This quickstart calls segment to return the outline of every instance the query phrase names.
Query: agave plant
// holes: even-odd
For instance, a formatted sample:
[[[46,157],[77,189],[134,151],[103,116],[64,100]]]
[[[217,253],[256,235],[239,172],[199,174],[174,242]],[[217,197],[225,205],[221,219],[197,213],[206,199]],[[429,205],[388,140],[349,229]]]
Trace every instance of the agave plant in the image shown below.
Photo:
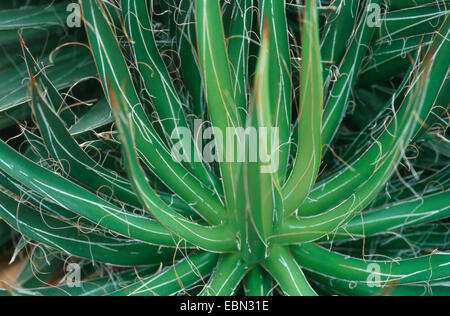
[[[17,295],[274,295],[450,295],[449,215],[449,144],[446,133],[448,127],[450,32],[448,2],[437,0],[291,1],[269,0],[109,0],[51,1],[31,0],[24,6],[15,0],[0,4],[0,78],[0,244],[2,253],[23,265],[19,275],[2,293]],[[268,160],[225,160],[239,150],[247,156],[270,144],[277,147],[265,156],[277,168],[268,168]],[[216,131],[245,131],[225,136],[237,142],[222,142]],[[258,147],[253,146],[244,132],[257,129]],[[276,138],[265,140],[261,127],[275,132]],[[205,160],[205,151],[216,158]]]

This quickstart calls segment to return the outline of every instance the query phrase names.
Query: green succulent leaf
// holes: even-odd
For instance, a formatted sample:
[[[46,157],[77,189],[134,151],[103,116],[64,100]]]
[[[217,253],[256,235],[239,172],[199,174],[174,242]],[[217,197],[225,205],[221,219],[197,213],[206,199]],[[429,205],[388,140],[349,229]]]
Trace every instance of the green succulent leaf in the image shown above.
[[[77,185],[54,173],[35,164],[22,156],[3,142],[0,142],[0,150],[1,154],[0,169],[13,177],[31,189],[46,197],[55,203],[77,214],[114,232],[153,244],[159,244],[169,246],[173,246],[177,245],[176,238],[155,221],[141,215],[137,215],[125,212],[116,207]]]
[[[286,295],[293,296],[316,296],[316,293],[307,280],[302,270],[290,253],[288,249],[281,247],[276,247],[271,250],[271,255],[264,261],[263,266],[273,277],[279,284],[282,290]]]
[[[286,177],[290,148],[291,127],[292,115],[292,87],[290,57],[290,53],[288,39],[288,32],[285,5],[285,1],[265,0],[261,2],[262,17],[261,22],[267,22],[268,26],[262,33],[267,32],[269,39],[268,57],[270,66],[269,79],[270,91],[271,89],[269,106],[272,114],[272,126],[278,127],[279,147],[279,177],[282,181]],[[308,41],[315,41],[314,37]],[[303,31],[307,34],[308,30]]]
[[[304,296],[450,296],[449,224],[450,172],[449,110],[450,2],[438,0],[290,1],[260,0],[54,0],[0,1],[0,233],[0,274],[12,282],[0,282],[0,296],[266,296],[281,295]]]
[[[285,207],[285,213],[287,216],[292,214],[304,200],[313,186],[319,171],[321,159],[321,146],[322,142],[321,135],[323,100],[323,92],[321,58],[319,44],[319,31],[317,6],[313,0],[307,3],[304,15],[303,29],[302,68],[299,111],[297,155],[290,175],[282,190]]]
[[[202,215],[213,223],[221,223],[224,211],[220,200],[205,189],[203,183],[191,174],[181,165],[175,162],[174,158],[157,134],[147,117],[136,92],[127,66],[115,36],[108,23],[101,6],[94,0],[81,1],[89,35],[97,66],[108,101],[111,106],[111,91],[114,91],[117,95],[126,96],[125,101],[129,111],[134,115],[133,121],[136,143],[141,157],[148,167],[152,169],[159,178],[175,192],[179,193],[186,202],[196,206]]]
[[[252,297],[261,297],[270,296],[272,293],[272,282],[271,277],[265,274],[263,269],[259,266],[255,266],[251,271],[247,273],[244,286],[245,292],[246,295]]]
[[[62,266],[63,262],[56,251],[49,251],[40,247],[35,247],[30,251],[29,256],[17,277],[15,283],[22,288],[33,288],[44,287],[51,282],[51,278],[55,275]]]
[[[181,292],[188,295],[190,287],[191,287],[200,282],[204,282],[204,278],[206,278],[216,262],[218,257],[217,255],[210,253],[203,253],[184,259],[173,266],[161,272],[148,277],[115,292],[110,295],[115,296],[120,296],[124,295],[131,296],[165,296],[174,295]]]
[[[80,282],[79,287],[75,287],[72,285],[64,284],[60,284],[56,286],[44,287],[28,289],[13,289],[13,295],[30,296],[58,296],[56,297],[65,296],[107,296],[137,282],[141,278],[154,274],[159,269],[153,265],[151,266],[129,271],[129,270],[115,274],[113,279],[110,276],[91,279]],[[81,266],[82,271],[85,270]]]
[[[88,180],[90,184],[89,186],[93,192],[101,193],[102,188],[106,188],[106,194],[110,194],[125,203],[140,207],[140,204],[136,195],[132,189],[130,182],[107,170],[93,160],[81,149],[76,140],[72,138],[69,131],[65,128],[64,123],[52,109],[48,100],[52,103],[60,100],[51,98],[54,96],[44,97],[42,91],[37,84],[32,84],[33,110],[39,127],[47,148],[52,155],[59,163],[62,170],[76,181],[81,182]]]
[[[27,28],[53,26],[59,26],[63,27],[66,21],[67,15],[66,9],[67,5],[63,3],[51,6],[43,6],[27,7],[18,9],[4,10],[0,11],[0,30],[15,30]]]
[[[242,126],[235,100],[228,54],[226,46],[222,20],[220,13],[219,0],[196,0],[198,51],[207,105],[212,123],[214,127],[224,131],[229,127],[233,128]],[[217,146],[219,151],[218,155],[220,160],[220,170],[224,191],[227,209],[232,211],[236,206],[237,185],[236,180],[237,168],[233,163],[225,162],[224,158],[232,149],[225,145],[221,151],[219,146]]]
[[[153,103],[165,132],[167,141],[170,145],[174,139],[180,140],[185,137],[179,128],[189,129],[187,123],[182,102],[173,84],[157,46],[152,28],[152,21],[149,16],[147,8],[147,1],[127,0],[123,0],[122,3],[125,23],[127,27],[128,35],[133,44],[133,49],[138,68],[143,79],[145,87],[152,98]],[[190,139],[182,142],[183,148],[183,153],[187,155],[187,161],[192,162],[185,165],[189,170],[205,183],[216,185],[217,182],[214,175],[210,173],[208,166],[200,162],[200,153],[195,144],[193,137],[190,135]]]
[[[448,277],[449,270],[448,259],[449,253],[435,253],[428,256],[408,260],[394,261],[370,261],[352,258],[331,252],[323,248],[310,244],[296,246],[291,248],[294,256],[301,266],[306,269],[316,271],[319,264],[322,268],[319,270],[325,275],[341,280],[351,281],[358,285],[372,286],[375,290],[381,294],[383,287],[395,286],[399,284],[412,284],[416,283],[437,281]]]
[[[334,5],[336,7],[331,14],[327,16],[327,21],[323,33],[321,43],[321,53],[323,62],[326,63],[324,75],[324,80],[326,84],[333,73],[333,66],[337,66],[341,64],[342,59],[346,53],[347,45],[342,45],[342,43],[347,43],[351,37],[353,31],[355,26],[347,21],[356,20],[356,18],[360,1],[353,1],[337,0]]]
[[[173,257],[174,250],[168,249],[163,249],[140,242],[129,240],[103,236],[97,233],[83,233],[84,228],[88,232],[89,227],[85,228],[70,227],[64,222],[48,215],[42,214],[38,211],[21,205],[15,200],[0,192],[1,205],[0,208],[0,213],[3,219],[7,221],[14,229],[28,237],[68,254],[73,254],[77,256],[101,262],[106,262],[117,265],[128,266],[136,266],[144,264],[157,263],[165,260],[170,261]]]
[[[336,74],[337,79],[330,91],[325,107],[323,116],[322,139],[324,146],[329,145],[337,132],[337,128],[345,115],[347,107],[349,103],[350,94],[354,85],[365,54],[374,32],[374,27],[371,27],[368,22],[370,11],[368,8],[374,5],[379,5],[380,0],[372,0],[367,2],[364,12],[365,12],[361,18],[358,26],[349,48],[345,54]]]
[[[199,296],[230,296],[234,295],[241,281],[244,277],[248,269],[244,261],[240,257],[239,255],[233,254],[229,254],[221,257],[209,281],[205,286]]]
[[[102,99],[94,104],[90,110],[83,115],[79,117],[78,121],[71,126],[69,130],[70,134],[76,137],[83,135],[96,130],[102,129],[112,124],[114,120],[111,111],[111,109],[106,99]]]
[[[45,80],[47,75],[52,85],[59,91],[69,88],[86,78],[95,78],[96,73],[92,58],[84,53],[79,52],[82,56],[78,55],[77,51],[64,50],[56,55],[53,62],[49,59],[50,57],[45,58],[44,63],[48,68],[45,73],[41,77]],[[12,109],[30,101],[31,97],[29,93],[29,81],[23,80],[27,71],[26,67],[24,64],[20,71],[14,68],[10,68],[2,73],[2,77],[8,78],[0,83],[0,113]]]
[[[235,239],[229,228],[229,225],[205,226],[194,222],[177,213],[162,201],[149,184],[146,178],[143,170],[139,162],[135,146],[133,126],[133,115],[129,113],[126,101],[116,95],[111,86],[110,87],[111,106],[119,132],[122,138],[122,149],[124,154],[127,167],[127,172],[137,194],[146,211],[152,215],[166,228],[183,239],[203,249],[215,252],[225,251],[228,252],[236,250]]]
[[[450,197],[450,191],[447,191],[429,196],[418,198],[410,201],[400,202],[385,205],[380,209],[370,210],[364,213],[361,217],[357,217],[346,225],[342,226],[336,234],[336,240],[350,236],[357,238],[363,236],[369,236],[377,233],[396,230],[400,228],[405,228],[421,224],[445,219],[450,216],[450,207],[447,202]]]

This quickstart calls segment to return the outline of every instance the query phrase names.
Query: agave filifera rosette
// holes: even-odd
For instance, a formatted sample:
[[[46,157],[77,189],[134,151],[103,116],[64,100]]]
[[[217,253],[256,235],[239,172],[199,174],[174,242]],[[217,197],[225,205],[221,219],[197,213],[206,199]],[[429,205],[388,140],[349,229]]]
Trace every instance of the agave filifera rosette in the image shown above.
[[[447,1],[367,1],[191,0],[54,1],[51,5],[35,0],[21,8],[17,3],[0,4],[0,41],[3,57],[0,66],[0,132],[0,245],[4,254],[15,248],[12,261],[25,261],[21,272],[5,293],[36,295],[234,295],[317,295],[449,295],[450,262],[448,237],[450,154],[446,131],[448,126],[450,33]],[[55,281],[61,270],[75,265],[80,272],[80,286]],[[277,149],[255,159],[226,160],[240,150],[248,157],[271,144]],[[246,131],[254,131],[259,144],[255,147]],[[275,131],[271,139],[263,130]],[[216,159],[205,159],[206,152]]]

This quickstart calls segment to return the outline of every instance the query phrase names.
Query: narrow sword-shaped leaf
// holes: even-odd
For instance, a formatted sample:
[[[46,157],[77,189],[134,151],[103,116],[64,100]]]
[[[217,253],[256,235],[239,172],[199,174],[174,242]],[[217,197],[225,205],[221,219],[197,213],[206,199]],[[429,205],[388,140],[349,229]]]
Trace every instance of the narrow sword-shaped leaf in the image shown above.
[[[419,91],[422,80],[415,76],[407,92],[407,97],[402,101],[396,114],[390,123],[385,123],[387,127],[383,131],[376,141],[371,143],[370,147],[362,146],[358,146],[365,149],[362,155],[357,157],[350,166],[346,166],[343,170],[339,170],[318,185],[313,191],[305,203],[305,205],[300,207],[300,216],[304,210],[305,216],[318,214],[328,209],[338,201],[342,193],[350,194],[356,190],[378,166],[379,158],[384,156],[389,153],[389,148],[392,148],[393,133],[399,129],[397,122],[402,122],[407,118],[409,105],[416,96],[414,91]],[[425,122],[433,106],[437,96],[441,93],[442,84],[447,76],[448,70],[444,56],[450,52],[450,46],[443,40],[449,36],[449,21],[443,26],[440,34],[436,34],[436,39],[435,44],[429,50],[427,56],[433,63],[429,77],[429,91],[422,91],[424,105],[421,109],[416,111],[417,119],[412,127],[413,136],[420,128],[422,123]],[[423,78],[425,74],[419,75]],[[399,88],[400,95],[402,88]],[[403,82],[406,83],[407,79]]]
[[[400,285],[389,285],[380,287],[352,281],[342,280],[338,278],[331,277],[318,273],[306,270],[305,273],[311,279],[333,289],[333,293],[342,296],[395,296],[404,297],[433,296],[440,297],[438,296],[448,297],[450,294],[450,289],[449,278],[433,282],[427,281],[414,284]]]
[[[71,284],[36,288],[30,289],[13,289],[12,291],[14,295],[27,296],[100,296],[106,296],[134,283],[139,279],[154,274],[158,267],[159,266],[150,265],[149,267],[145,267],[134,270],[129,270],[115,274],[113,278],[110,276],[97,278],[80,282],[79,287],[75,287]]]
[[[354,31],[355,25],[347,21],[356,20],[358,7],[361,2],[359,1],[352,1],[338,0],[333,4],[336,8],[327,18],[321,41],[321,49],[322,59],[327,65],[324,69],[324,80],[326,84],[332,74],[332,65],[339,65],[346,52],[348,41]]]
[[[174,157],[167,149],[157,134],[146,115],[136,92],[127,66],[116,38],[102,10],[102,6],[95,0],[82,0],[83,10],[89,38],[107,99],[111,104],[111,97],[108,85],[112,86],[117,95],[124,96],[129,112],[133,114],[133,122],[136,142],[141,157],[147,165],[166,185],[179,195],[189,204],[193,206],[208,220],[216,224],[222,222],[225,211],[218,197],[214,195],[196,178],[189,173],[182,165],[175,161]]]
[[[428,6],[422,6],[407,8],[385,13],[381,18],[381,27],[376,30],[376,41],[384,41],[433,32],[443,24],[447,18],[450,11],[448,5],[445,5],[434,3],[434,5]]]
[[[46,286],[51,280],[63,265],[63,261],[55,250],[48,251],[45,248],[37,246],[27,252],[27,258],[20,272],[15,279],[15,284],[23,288],[37,288]]]
[[[218,255],[210,253],[202,253],[200,254],[191,256],[181,261],[157,274],[143,279],[125,288],[112,293],[112,296],[165,296],[174,295],[180,292],[183,294],[189,294],[190,287],[200,282],[205,282],[205,279],[213,268],[217,261]]]
[[[203,289],[199,296],[233,296],[246,273],[247,269],[245,262],[241,258],[239,254],[229,254],[221,256],[221,257],[208,282]]]
[[[157,245],[176,246],[179,240],[158,223],[155,221],[145,217],[125,212],[106,202],[92,193],[84,189],[56,174],[33,163],[18,153],[3,142],[0,142],[0,168],[9,175],[18,181],[47,198],[51,201],[103,227],[119,234],[149,243]]]
[[[450,31],[449,27],[444,28],[445,36],[439,38],[426,57],[418,77],[419,84],[413,88],[415,93],[407,99],[406,104],[399,111],[398,116],[393,119],[388,128],[389,133],[384,140],[380,141],[374,149],[377,153],[377,157],[372,163],[375,167],[371,174],[347,197],[335,206],[323,213],[315,216],[300,218],[291,218],[287,221],[284,233],[274,237],[273,242],[278,243],[285,243],[313,241],[317,237],[333,233],[336,229],[352,219],[356,214],[367,206],[392,175],[409,143],[423,120],[429,112],[434,100],[440,89],[443,76],[448,72],[441,65],[447,56],[450,46],[446,39]],[[390,150],[383,149],[387,145]]]
[[[279,128],[279,174],[280,181],[284,181],[286,174],[289,159],[291,135],[292,105],[292,84],[290,58],[290,51],[288,35],[288,30],[286,18],[286,5],[284,0],[263,0],[260,4],[260,9],[262,13],[261,22],[267,21],[268,25],[268,33],[270,45],[268,55],[270,66],[270,87],[267,87],[272,90],[270,96],[270,105],[272,116],[272,126]],[[264,27],[261,24],[261,33],[264,37],[263,31]]]
[[[380,0],[369,0],[366,5],[364,13],[360,21],[349,48],[344,56],[339,68],[337,76],[337,80],[330,91],[326,104],[323,116],[322,139],[324,146],[330,145],[345,114],[352,89],[356,81],[357,75],[360,68],[369,43],[374,32],[374,27],[369,26],[368,19],[371,12],[367,9],[374,5],[379,5]]]
[[[197,34],[201,69],[207,104],[213,127],[219,129],[225,134],[227,128],[239,127],[242,126],[238,113],[234,97],[231,73],[228,56],[226,48],[225,38],[220,11],[219,0],[196,0],[197,24]],[[219,152],[220,170],[224,191],[227,209],[229,213],[236,208],[237,181],[236,177],[237,173],[236,166],[231,162],[226,162],[225,157],[231,149],[224,145],[222,149],[218,147]],[[227,138],[224,143],[232,143]]]
[[[314,184],[319,170],[321,159],[321,134],[323,103],[323,94],[322,71],[319,44],[319,23],[318,18],[317,5],[315,1],[310,1],[306,3],[306,7],[304,15],[302,49],[302,62],[300,96],[298,130],[298,146],[295,161],[290,175],[282,190],[286,217],[290,215],[306,198]]]
[[[389,10],[397,10],[406,8],[411,7],[423,6],[424,5],[436,4],[436,1],[432,0],[416,0],[412,1],[408,0],[402,0],[390,1],[384,0],[383,3],[388,6]]]
[[[133,126],[133,116],[128,110],[127,102],[123,98],[125,96],[117,96],[112,86],[110,86],[109,93],[111,100],[112,111],[114,115],[117,127],[121,136],[121,140],[122,148],[127,168],[128,175],[134,187],[135,191],[146,211],[153,215],[161,224],[176,235],[197,246],[203,249],[215,252],[228,252],[236,250],[236,245],[235,238],[228,224],[223,224],[216,226],[205,226],[195,223],[174,211],[165,204],[157,195],[149,184],[142,168],[139,162],[135,146]]]
[[[60,112],[60,116],[64,123],[68,125],[74,124],[77,118],[65,101],[59,93],[57,89],[48,78],[44,71],[37,63],[34,59],[29,49],[26,45],[22,37],[20,36],[21,45],[24,56],[25,62],[27,66],[30,77],[30,81],[36,80],[42,83],[46,88],[46,92],[49,97],[50,103],[55,112]]]
[[[364,65],[359,74],[358,84],[361,85],[368,86],[375,83],[403,72],[411,66],[411,62],[409,56],[411,56],[415,59],[417,51],[425,49],[432,43],[432,34],[425,35],[421,34],[416,36],[385,41],[372,46],[369,63]]]
[[[324,274],[345,280],[376,286],[382,286],[390,284],[406,284],[431,281],[447,277],[450,272],[449,258],[450,254],[449,252],[431,254],[428,256],[407,260],[391,261],[370,261],[348,257],[340,254],[334,253],[313,244],[303,244],[305,245],[291,247],[292,254],[302,267],[314,271],[320,271]],[[370,268],[376,265],[378,271],[375,272]],[[370,278],[371,274],[375,278]]]
[[[303,272],[300,267],[294,259],[287,248],[283,247],[276,247],[271,250],[271,255],[262,263],[263,267],[267,270],[278,283],[285,294],[291,296],[317,296],[314,290],[308,282]]]
[[[283,220],[283,208],[278,173],[280,165],[278,153],[279,135],[277,127],[272,125],[274,115],[270,103],[271,88],[270,73],[270,39],[269,35],[271,31],[267,20],[264,25],[263,40],[259,55],[259,60],[255,77],[254,95],[250,104],[247,125],[249,132],[238,136],[240,145],[244,147],[248,161],[242,163],[242,174],[239,189],[239,207],[237,211],[237,222],[239,226],[241,243],[240,248],[242,256],[247,263],[252,264],[258,263],[267,256],[267,238],[274,232],[281,228]],[[253,156],[255,151],[259,152],[255,160]]]
[[[266,274],[264,270],[260,266],[256,266],[249,272],[248,272],[245,278],[244,288],[246,296],[255,297],[263,297],[272,295],[272,282],[270,276]]]
[[[438,250],[443,251],[447,249],[450,242],[450,234],[449,225],[438,221],[437,223],[425,224],[407,228],[401,228],[394,231],[388,231],[376,234],[372,236],[362,239],[348,240],[344,240],[340,242],[333,242],[333,251],[336,252],[349,255],[357,258],[362,256],[362,247],[365,253],[364,255],[366,259],[381,258],[384,256],[391,258],[400,258],[404,259],[415,258],[428,254],[433,251]]]
[[[57,114],[52,109],[48,102],[49,99],[45,98],[40,87],[33,81],[32,88],[33,109],[40,130],[47,147],[50,152],[60,165],[61,169],[71,177],[80,183],[86,183],[95,192],[100,192],[106,187],[106,194],[110,194],[124,203],[128,203],[136,207],[141,207],[137,197],[132,188],[131,183],[101,166],[85,153],[78,144],[72,137]]]
[[[103,236],[96,233],[82,233],[83,228],[70,227],[67,223],[41,213],[26,206],[20,204],[0,191],[0,215],[6,221],[17,231],[32,239],[43,243],[64,253],[115,265],[132,266],[155,263],[172,260],[174,254],[174,250],[169,248],[161,248],[136,241]]]
[[[71,126],[69,130],[71,135],[75,136],[75,137],[83,135],[96,130],[104,128],[111,125],[114,120],[111,111],[110,107],[106,99],[102,99],[95,103],[89,111],[79,117],[79,119],[76,123]]]
[[[171,0],[179,3],[173,7],[176,7],[175,11],[174,18],[178,26],[176,36],[177,52],[180,57],[181,67],[181,71],[185,88],[192,105],[192,112],[196,118],[202,119],[206,119],[207,115],[205,105],[206,104],[200,67],[200,63],[197,51],[198,45],[196,35],[196,26],[195,15],[196,11],[195,4],[195,0]]]
[[[41,6],[27,7],[18,9],[4,10],[0,10],[0,31],[9,30],[14,30],[26,28],[53,26],[59,26],[64,27],[66,22],[67,17],[66,4],[60,3],[60,4]]]
[[[445,219],[450,216],[450,206],[447,204],[450,199],[450,191],[447,191],[422,198],[404,202],[399,202],[392,204],[383,206],[382,208],[365,213],[360,217],[356,218],[340,228],[336,233],[335,240],[345,239],[349,237],[356,238],[368,236],[387,231],[391,231],[416,225]]]
[[[218,185],[217,181],[207,165],[202,163],[201,157],[202,155],[197,148],[192,136],[190,134],[188,140],[183,139],[185,135],[178,129],[183,128],[189,131],[185,116],[183,104],[173,84],[157,46],[152,28],[152,22],[148,13],[148,0],[122,0],[122,7],[125,23],[132,46],[137,66],[142,76],[145,87],[148,91],[166,133],[167,142],[172,145],[174,140],[181,141],[183,151],[187,161],[186,166],[189,170],[206,184]]]
[[[253,15],[254,5],[253,0],[238,0],[238,5],[234,6],[231,15],[231,28],[228,45],[228,50],[232,74],[234,91],[234,96],[240,117],[242,122],[245,122],[248,105],[248,99],[250,82],[249,81],[250,77],[248,72],[249,70],[249,49],[251,37],[251,33],[253,26]]]
[[[50,63],[48,59],[45,60],[45,65],[47,65],[46,74],[57,90],[61,90],[72,87],[75,84],[86,78],[94,78],[96,73],[92,57],[82,53],[83,57],[75,55],[71,52],[58,54],[54,61]],[[2,112],[24,104],[32,99],[29,94],[28,81],[23,81],[26,71],[26,66],[19,74],[15,68],[1,75],[6,79],[0,83],[0,90],[2,93],[0,96],[0,112]],[[52,65],[52,67],[47,66]]]

